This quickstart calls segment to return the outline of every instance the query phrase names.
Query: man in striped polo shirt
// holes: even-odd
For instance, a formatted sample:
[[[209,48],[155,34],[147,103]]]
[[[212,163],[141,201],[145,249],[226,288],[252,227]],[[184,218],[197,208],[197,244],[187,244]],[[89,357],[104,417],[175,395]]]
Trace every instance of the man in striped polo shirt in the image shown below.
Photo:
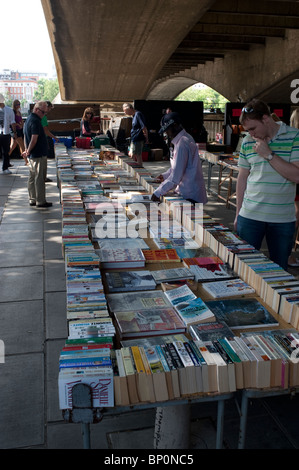
[[[295,228],[295,201],[296,185],[299,181],[299,130],[288,126],[284,123],[277,124],[272,118],[269,108],[262,100],[252,100],[241,110],[240,123],[248,134],[243,140],[238,162],[239,172],[237,182],[237,207],[235,223],[235,229],[240,237],[245,240],[259,250],[265,236],[269,252],[269,258],[287,270],[288,266],[288,258],[292,250]]]

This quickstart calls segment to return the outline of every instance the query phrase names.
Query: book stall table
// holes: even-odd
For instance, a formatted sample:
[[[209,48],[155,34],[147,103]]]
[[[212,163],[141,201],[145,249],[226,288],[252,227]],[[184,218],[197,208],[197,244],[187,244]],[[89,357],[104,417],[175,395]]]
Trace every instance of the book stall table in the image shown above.
[[[77,152],[72,161],[67,155],[57,159],[58,177],[62,175],[64,179],[59,187],[64,193],[63,240],[66,267],[70,267],[67,285],[67,316],[69,331],[69,342],[61,353],[59,365],[63,370],[61,377],[61,407],[68,422],[73,422],[77,413],[76,422],[81,423],[84,437],[88,446],[89,423],[99,422],[102,418],[128,412],[156,408],[155,443],[156,448],[167,448],[166,433],[160,432],[164,425],[181,436],[186,432],[187,425],[181,425],[185,410],[193,404],[211,402],[217,403],[217,427],[216,448],[222,448],[224,421],[224,402],[234,397],[237,391],[243,392],[242,397],[239,446],[244,445],[247,416],[248,399],[258,390],[249,387],[261,387],[261,393],[290,393],[286,385],[280,390],[268,387],[273,385],[272,365],[278,363],[273,360],[267,369],[269,380],[265,386],[265,379],[259,380],[262,374],[254,371],[257,360],[253,359],[254,365],[250,365],[250,354],[245,358],[247,374],[245,378],[245,366],[238,357],[234,359],[228,357],[230,348],[224,339],[235,341],[236,349],[242,352],[231,331],[220,331],[220,322],[206,304],[229,297],[239,295],[245,299],[256,298],[263,305],[264,299],[248,279],[256,281],[258,274],[250,270],[244,280],[240,274],[232,276],[233,265],[215,268],[220,263],[229,264],[225,253],[229,246],[242,246],[240,239],[234,240],[221,225],[212,223],[209,217],[206,221],[205,239],[210,242],[198,245],[201,255],[178,254],[190,250],[178,245],[173,249],[168,239],[158,231],[163,227],[163,215],[158,227],[149,223],[148,238],[140,238],[140,246],[134,238],[135,247],[131,249],[122,247],[121,237],[116,240],[117,245],[109,247],[104,243],[105,238],[98,234],[84,211],[98,215],[95,208],[104,195],[101,190],[94,196],[89,196],[95,189],[91,186],[96,182],[97,190],[100,180],[103,188],[112,186],[111,195],[116,191],[115,181],[109,178],[109,163],[102,168],[93,155],[89,155],[87,164],[82,154]],[[101,388],[105,389],[102,396],[97,395],[92,407],[87,404],[72,409],[72,387],[68,388],[70,383],[68,368],[84,368],[87,363],[92,366],[98,366],[98,370],[86,373],[86,383],[96,375]],[[96,355],[80,353],[72,341],[80,337],[80,343],[88,342],[89,335],[82,336],[87,327],[99,342],[101,334],[110,338],[115,358],[110,357],[108,340],[103,348],[107,351],[101,354],[97,351],[101,348],[95,344]],[[132,186],[129,191],[138,184],[132,181],[135,177],[138,182],[149,177],[144,171],[127,165],[124,157],[115,160],[128,174],[120,173],[119,179],[123,181],[122,185],[128,187],[130,178]],[[259,313],[259,327],[272,326],[274,317],[274,327],[290,328],[290,324],[285,322],[268,304],[270,314],[260,316],[261,304],[257,309]],[[163,202],[167,211],[173,215],[174,222],[179,223],[181,219],[180,206],[185,202],[167,195]],[[178,282],[183,277],[163,278],[163,271],[184,269],[196,274],[195,279],[182,284]],[[91,271],[86,275],[84,283],[80,278],[80,285],[76,283],[80,275],[75,269],[89,263],[91,259],[91,264],[87,269],[95,267],[99,292],[96,300],[94,295],[96,283]],[[236,165],[217,160],[221,172],[233,172],[237,169]],[[83,199],[79,193],[76,181],[82,182],[86,180],[85,193],[89,194],[83,208]],[[217,322],[217,339],[203,339],[204,325],[208,325],[209,332],[205,331],[206,338]],[[141,260],[133,255],[131,260],[120,252],[128,250],[142,251]],[[158,271],[161,285],[143,288]],[[257,317],[249,312],[246,325],[254,332]],[[146,338],[147,334],[153,338],[164,336],[162,342],[154,341],[150,345],[139,341]],[[197,333],[192,339],[194,315],[201,315]],[[121,228],[125,218],[125,227],[132,219],[126,218],[125,214],[117,213],[117,219]],[[211,270],[204,268],[194,260],[204,260],[207,265],[212,265]],[[238,273],[247,272],[244,267],[245,261],[238,262]],[[106,326],[110,326],[112,319],[116,330],[115,336],[112,330],[106,333]],[[98,164],[98,174],[104,174],[99,181],[92,168]],[[103,387],[101,381],[109,380],[109,386],[112,391],[108,398],[108,386]],[[150,271],[150,278],[142,278],[140,272]],[[188,214],[196,220],[197,214],[191,211],[185,213],[187,221]],[[183,341],[177,337],[184,333],[190,333]],[[138,276],[132,276],[137,267],[141,269]],[[167,335],[176,335],[176,339],[166,340]],[[210,342],[211,350],[204,350],[204,346]],[[183,228],[185,237],[188,231],[185,224]],[[241,312],[243,308],[237,306],[235,312]],[[222,233],[222,239],[212,234]],[[248,323],[250,317],[254,317],[254,323]],[[117,365],[115,373],[113,366],[113,359]],[[227,180],[227,176],[221,174],[221,179]],[[114,270],[119,272],[117,276],[112,276]],[[116,290],[123,281],[122,290]],[[142,243],[149,245],[141,250]],[[208,163],[215,165],[212,157]],[[226,248],[220,256],[220,248]],[[86,251],[81,249],[86,242]],[[76,232],[72,224],[77,223]],[[145,197],[142,191],[138,197]],[[98,224],[95,217],[92,224]],[[74,353],[66,347],[73,347]],[[198,239],[195,232],[194,243]],[[183,294],[174,291],[181,289]],[[81,350],[87,349],[85,343]],[[69,240],[75,235],[75,241]],[[222,329],[226,319],[222,320]],[[81,255],[75,254],[82,250]],[[133,220],[136,215],[133,210]],[[129,367],[129,360],[133,365]],[[160,362],[161,368],[156,365]]]
[[[219,160],[218,163],[219,167],[218,190],[217,197],[222,200],[226,203],[226,209],[231,205],[236,208],[236,203],[232,200],[236,197],[235,189],[235,185],[237,178],[238,171],[238,167],[236,163],[230,162],[227,160]],[[225,195],[221,195],[221,191],[225,191]]]
[[[163,431],[166,427],[171,429],[171,440],[172,446],[175,442],[175,448],[188,448],[189,442],[189,429],[188,422],[190,417],[188,408],[190,405],[217,402],[216,442],[214,447],[221,450],[223,446],[224,424],[225,402],[233,398],[234,393],[220,394],[203,394],[201,396],[176,400],[169,400],[165,402],[143,403],[126,406],[116,406],[112,408],[105,408],[93,409],[89,398],[91,393],[83,394],[87,392],[81,389],[81,397],[73,400],[75,404],[72,410],[63,410],[63,417],[66,422],[81,424],[81,430],[85,449],[90,449],[90,424],[100,424],[103,419],[115,416],[124,413],[147,410],[155,408],[156,412],[155,429],[153,437],[154,448],[157,449],[169,448],[169,439],[163,436]],[[83,383],[73,387],[73,396],[76,395],[76,387],[82,387]],[[168,411],[172,408],[171,412],[168,416]],[[180,422],[180,426],[175,425]]]
[[[226,208],[229,208],[230,205],[237,207],[234,201],[235,195],[235,190],[234,192],[235,183],[238,171],[238,167],[236,163],[236,159],[232,155],[214,154],[204,151],[199,152],[200,159],[208,164],[207,187],[207,191],[216,194],[219,199],[223,200],[226,204]],[[218,176],[217,191],[211,189],[212,170],[215,165],[218,165]]]
[[[218,162],[219,156],[215,154],[205,151],[201,151],[200,149],[199,154],[199,156],[203,165],[203,163],[207,163],[208,165],[207,186],[207,191],[211,193],[211,186],[212,170],[214,166],[218,164]]]

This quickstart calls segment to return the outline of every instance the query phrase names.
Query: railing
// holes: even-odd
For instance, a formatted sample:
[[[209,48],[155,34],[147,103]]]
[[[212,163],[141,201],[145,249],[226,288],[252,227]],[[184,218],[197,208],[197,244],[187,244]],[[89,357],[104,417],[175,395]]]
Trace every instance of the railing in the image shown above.
[[[222,114],[210,113],[204,113],[204,126],[208,133],[208,142],[215,142],[216,140],[216,134],[219,133],[223,133],[224,115]]]

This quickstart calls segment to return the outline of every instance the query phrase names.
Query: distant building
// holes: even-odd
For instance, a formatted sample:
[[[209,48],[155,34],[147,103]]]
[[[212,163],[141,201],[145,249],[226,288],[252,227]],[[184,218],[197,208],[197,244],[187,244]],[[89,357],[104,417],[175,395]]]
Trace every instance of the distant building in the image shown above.
[[[47,78],[47,74],[43,73],[31,72],[25,72],[13,71],[6,69],[0,73],[0,92],[6,97],[10,98],[12,101],[16,99],[20,100],[22,103],[22,111],[25,112],[29,110],[30,105],[33,101],[33,97],[35,92],[38,88],[38,80],[42,78]]]

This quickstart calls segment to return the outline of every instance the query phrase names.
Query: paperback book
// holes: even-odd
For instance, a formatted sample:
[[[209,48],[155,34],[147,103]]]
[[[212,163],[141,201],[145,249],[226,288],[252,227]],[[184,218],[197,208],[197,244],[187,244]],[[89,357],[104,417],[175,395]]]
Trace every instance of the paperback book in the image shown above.
[[[103,249],[99,250],[100,264],[101,268],[109,269],[110,268],[115,269],[122,268],[126,268],[143,267],[145,264],[145,258],[141,249],[139,248],[113,248],[111,249]]]
[[[145,258],[146,263],[165,262],[180,262],[180,259],[175,249],[160,249],[155,250],[142,250]]]
[[[171,269],[159,270],[151,271],[151,273],[153,277],[157,284],[159,284],[163,282],[175,281],[189,279],[194,279],[194,275],[189,268],[171,268]]]
[[[218,340],[220,338],[233,338],[234,334],[231,328],[224,322],[218,320],[216,321],[210,322],[202,324],[191,325],[190,329],[189,331],[191,335],[193,340],[210,341]]]
[[[173,308],[158,308],[154,309],[148,309],[133,311],[114,312],[116,322],[120,335],[120,339],[133,338],[139,336],[151,336],[182,333],[186,331],[186,327]]]
[[[165,291],[165,294],[187,327],[192,324],[200,323],[214,320],[215,316],[205,303],[203,302],[201,298],[197,298],[196,296],[186,284],[182,286],[171,290]]]
[[[235,278],[237,279],[233,279],[225,281],[209,282],[201,284],[204,291],[205,291],[214,298],[221,298],[226,297],[241,296],[247,294],[251,294],[255,293],[255,289],[248,284],[240,278]]]
[[[87,338],[90,339],[99,337],[104,336],[114,336],[115,332],[115,329],[111,318],[107,317],[108,318],[86,319],[69,321],[68,326],[69,330],[69,334],[68,338],[71,339]]]
[[[215,315],[217,320],[225,322],[230,328],[234,329],[253,328],[273,326],[277,326],[278,322],[264,306],[256,298],[249,298],[245,299],[230,299],[206,302],[208,307],[210,308]]]
[[[140,291],[137,296],[136,293],[117,293],[107,294],[106,298],[109,308],[111,312],[120,311],[127,311],[149,309],[172,307],[164,292],[156,290],[154,291]]]
[[[120,271],[116,272],[106,272],[105,275],[107,283],[108,292],[140,291],[138,290],[152,290],[156,288],[156,283],[150,271]]]
[[[87,369],[82,368],[78,369],[64,369],[60,370],[58,379],[59,397],[59,405],[60,409],[73,409],[73,395],[72,391],[74,386],[81,383],[84,384],[89,385],[91,389],[92,401],[92,406],[95,408],[110,407],[114,406],[113,372],[113,371],[112,367],[94,367]]]
[[[202,267],[209,265],[216,265],[223,264],[223,261],[217,256],[209,256],[205,257],[201,257],[185,258],[183,260],[184,265],[189,268],[192,265],[196,265]]]

